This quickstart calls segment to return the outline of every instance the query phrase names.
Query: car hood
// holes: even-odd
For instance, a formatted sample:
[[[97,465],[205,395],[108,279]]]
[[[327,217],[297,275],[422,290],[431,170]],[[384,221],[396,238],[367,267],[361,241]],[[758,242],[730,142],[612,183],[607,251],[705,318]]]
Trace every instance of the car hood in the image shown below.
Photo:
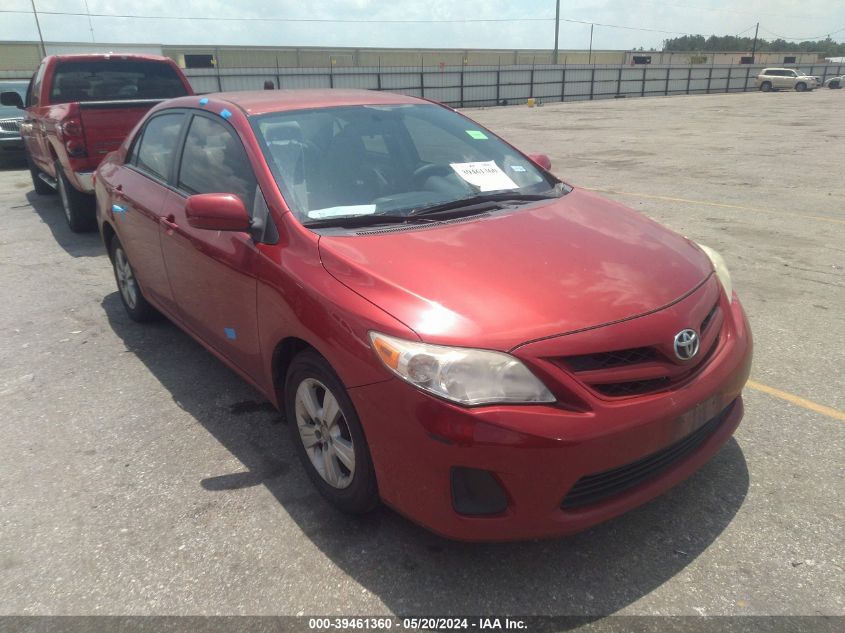
[[[342,283],[407,325],[425,342],[507,350],[531,340],[599,326],[651,312],[675,302],[701,284],[713,271],[708,257],[690,241],[625,206],[577,189],[567,195],[477,220],[366,235],[322,235],[319,241],[320,257],[327,271]]]

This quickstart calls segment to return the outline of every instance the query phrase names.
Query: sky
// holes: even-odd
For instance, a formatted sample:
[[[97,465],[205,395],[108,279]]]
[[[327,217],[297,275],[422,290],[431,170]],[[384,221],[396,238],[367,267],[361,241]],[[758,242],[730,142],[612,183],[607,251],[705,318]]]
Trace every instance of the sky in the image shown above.
[[[454,48],[553,48],[555,0],[411,0],[315,0],[311,2],[280,0],[121,0],[120,4],[107,0],[35,0],[45,41],[217,45]],[[594,22],[593,49],[660,48],[664,39],[686,34],[753,35],[755,22],[759,21],[761,38],[819,39],[830,33],[836,41],[845,41],[845,0],[747,0],[741,4],[731,0],[566,0],[561,2],[560,49],[581,49],[589,47],[590,25],[567,21]],[[30,0],[2,0],[0,7],[0,41],[34,41],[38,38]],[[172,19],[143,19],[136,17],[93,17],[48,15],[51,11],[132,16],[166,16]],[[206,18],[252,18],[248,20],[194,19],[198,16]],[[648,30],[630,30],[602,25],[614,25]]]

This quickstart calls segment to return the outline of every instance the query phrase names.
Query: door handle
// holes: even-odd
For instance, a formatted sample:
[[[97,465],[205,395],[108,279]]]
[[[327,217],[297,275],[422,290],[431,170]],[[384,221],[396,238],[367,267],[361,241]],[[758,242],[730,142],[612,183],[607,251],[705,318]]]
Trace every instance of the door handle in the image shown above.
[[[161,216],[160,221],[165,228],[171,230],[179,228],[175,221],[175,217],[172,213],[167,216]]]

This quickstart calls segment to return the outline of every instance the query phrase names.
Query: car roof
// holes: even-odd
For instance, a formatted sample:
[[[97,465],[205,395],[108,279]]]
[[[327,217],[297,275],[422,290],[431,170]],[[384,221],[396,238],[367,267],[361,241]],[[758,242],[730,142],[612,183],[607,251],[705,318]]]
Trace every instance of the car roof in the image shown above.
[[[429,102],[425,100],[395,93],[370,90],[332,89],[272,90],[225,92],[178,98],[167,102],[168,107],[182,107],[195,106],[198,99],[207,99],[207,103],[223,103],[237,107],[249,116],[286,111],[344,106],[383,105],[424,104]]]

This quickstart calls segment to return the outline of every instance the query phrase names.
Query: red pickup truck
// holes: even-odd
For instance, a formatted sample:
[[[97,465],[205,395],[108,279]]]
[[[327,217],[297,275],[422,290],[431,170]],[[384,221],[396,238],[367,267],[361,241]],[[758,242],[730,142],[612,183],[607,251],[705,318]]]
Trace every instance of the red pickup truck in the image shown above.
[[[117,148],[147,111],[162,100],[193,94],[190,84],[177,65],[169,58],[147,55],[121,54],[50,55],[44,58],[29,84],[25,101],[15,92],[4,92],[0,98],[4,105],[14,105],[26,111],[21,130],[35,191],[41,195],[58,191],[70,227],[74,232],[96,229],[92,174],[104,156]]]

